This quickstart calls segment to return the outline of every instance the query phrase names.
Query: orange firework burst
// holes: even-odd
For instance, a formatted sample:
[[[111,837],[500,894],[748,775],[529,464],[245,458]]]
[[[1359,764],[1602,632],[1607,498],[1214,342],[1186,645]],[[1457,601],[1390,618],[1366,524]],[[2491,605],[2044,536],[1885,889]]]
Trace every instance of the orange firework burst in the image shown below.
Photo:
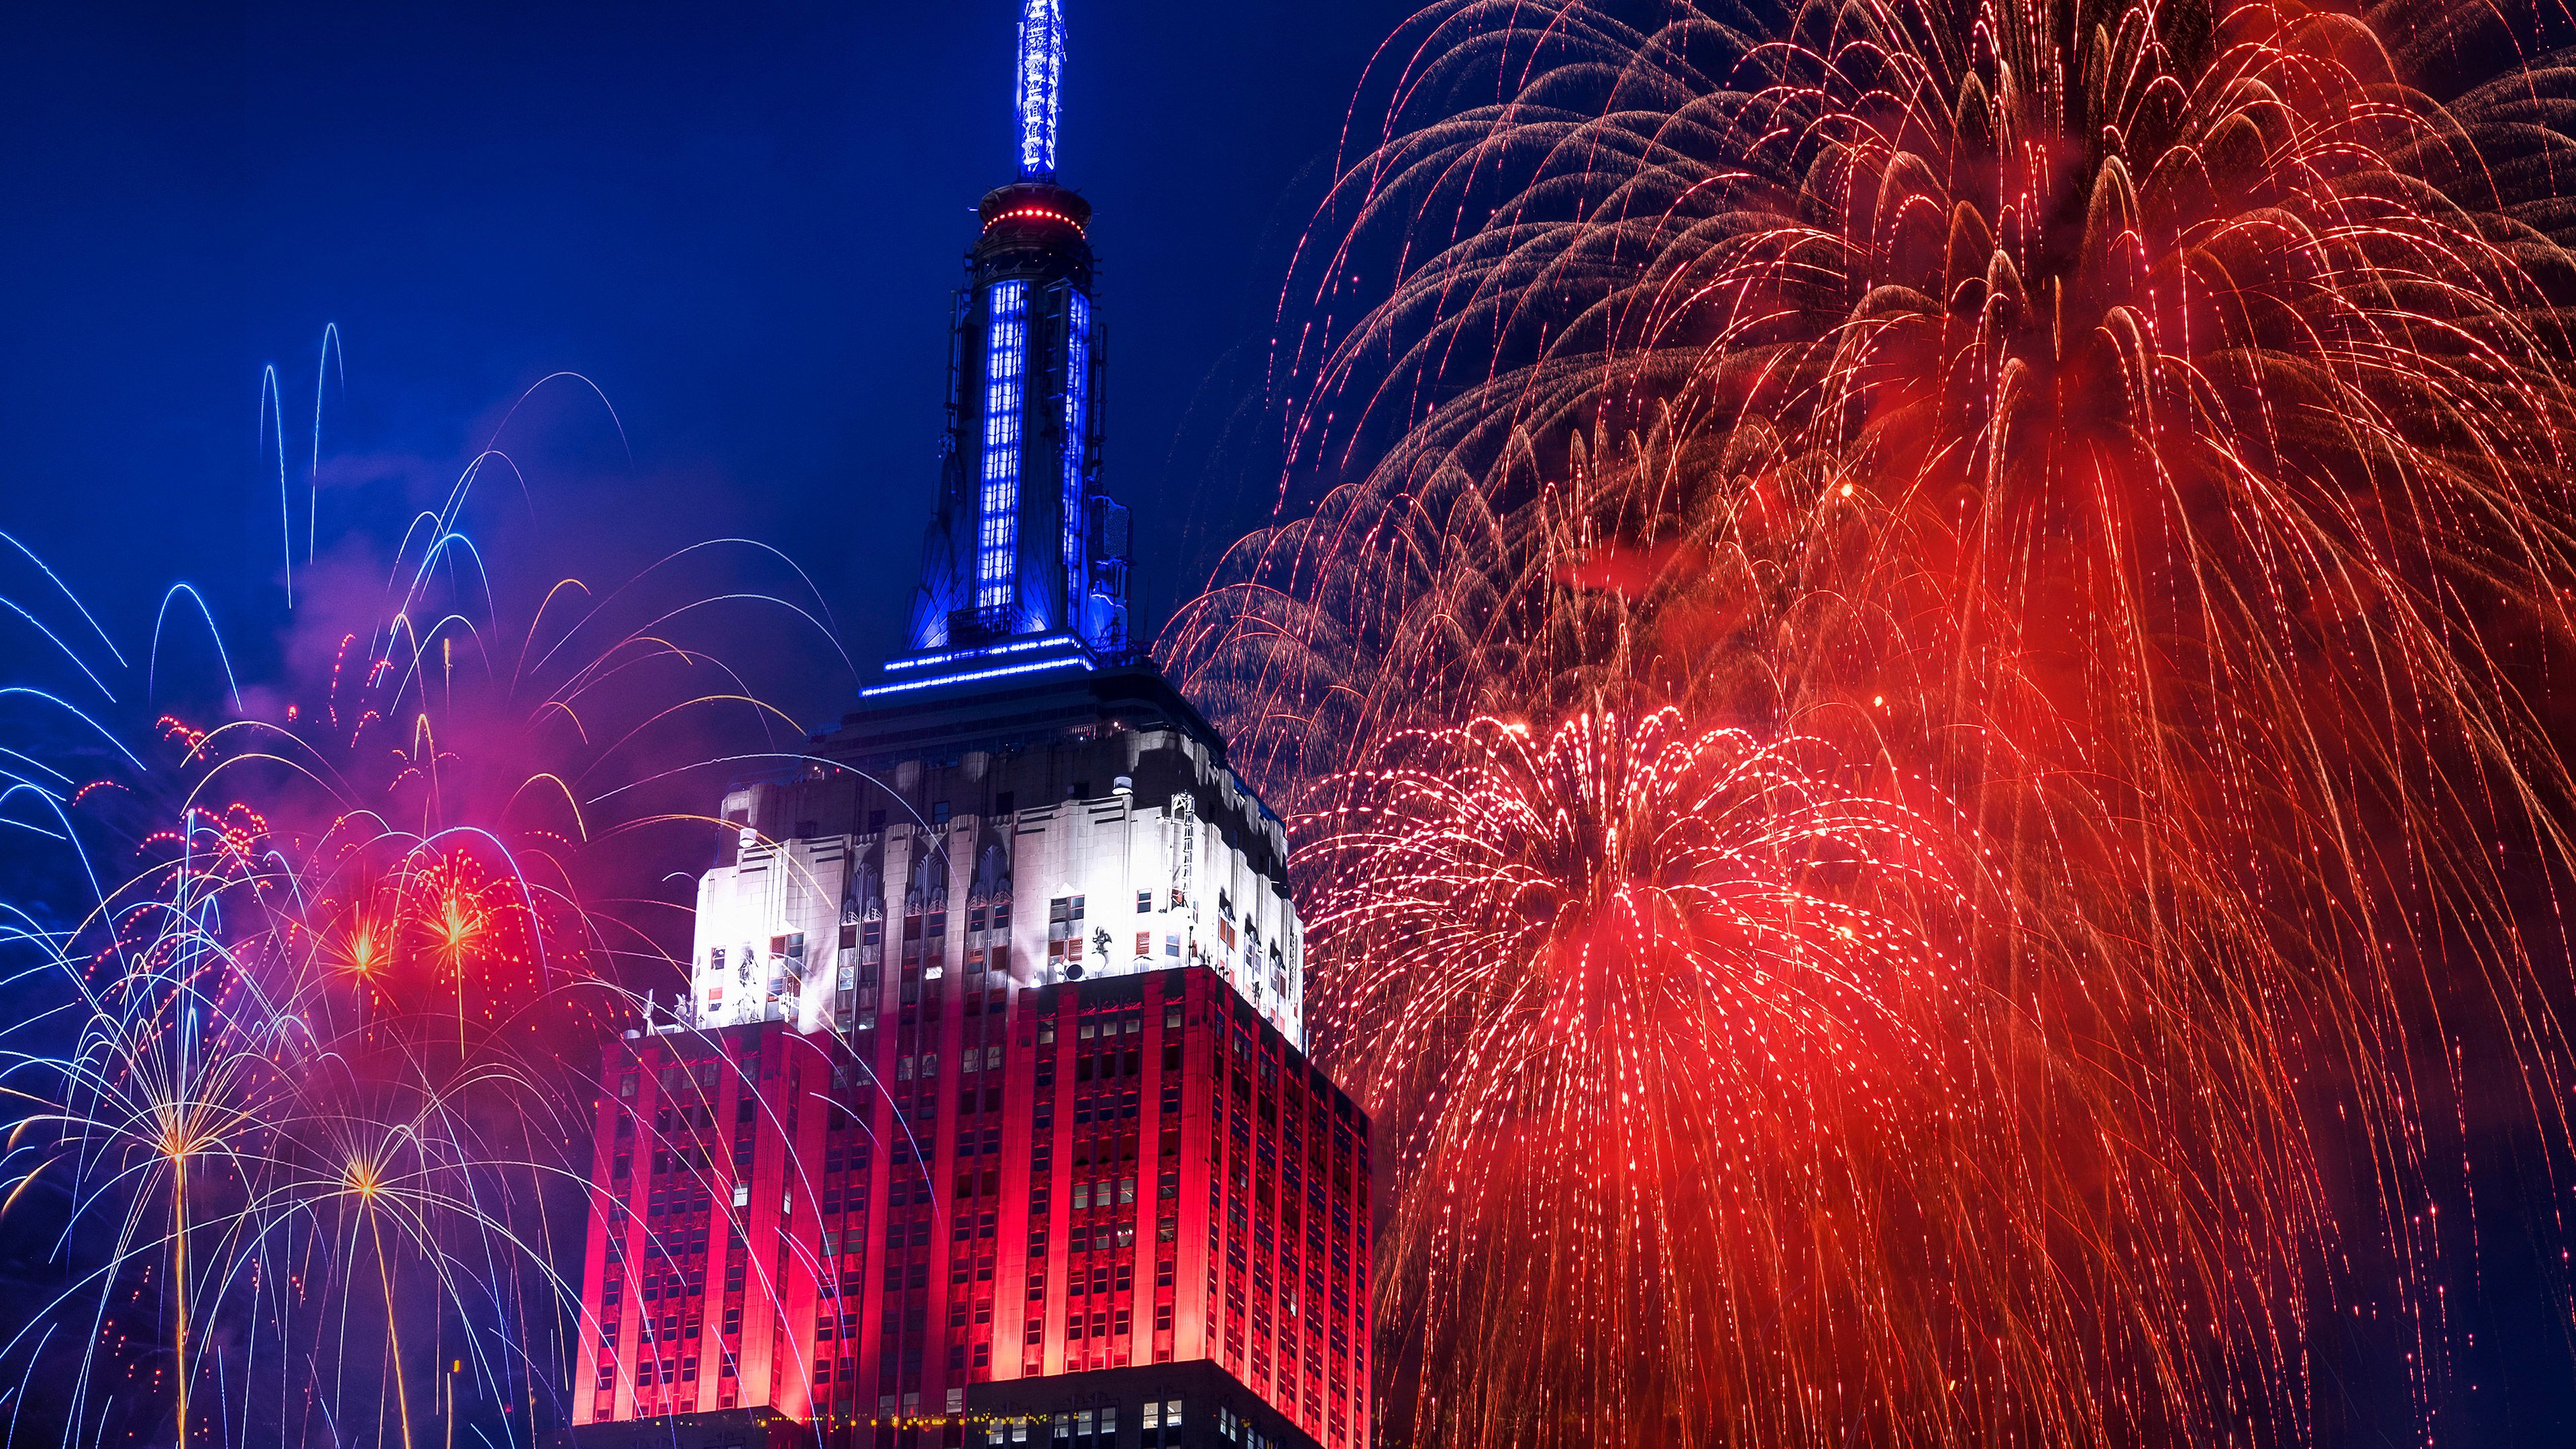
[[[1977,995],[1956,968],[1960,898],[1938,844],[1949,832],[1855,783],[1814,740],[1765,745],[1741,730],[1692,731],[1669,709],[1638,718],[1583,711],[1542,737],[1492,719],[1388,741],[1375,767],[1328,782],[1306,865],[1318,878],[1309,949],[1335,964],[1336,1053],[1379,1065],[1366,1082],[1400,1148],[1389,1279],[1407,1284],[1426,1365],[1473,1364],[1516,1392],[1472,1400],[1453,1427],[1501,1443],[1560,1423],[1612,1444],[1731,1433],[1768,1443],[1826,1434],[1891,1391],[1912,1396],[1943,1375],[1985,1380],[1985,1355],[1957,1334],[1931,1334],[1896,1359],[1874,1354],[1892,1322],[1923,1322],[1930,1298],[1983,1299],[1981,1275],[1950,1272],[2011,1231],[2008,1206],[1971,1179],[1993,1160],[1951,1150],[1986,1131]],[[1782,1372],[1843,1388],[1814,1402],[1766,1391]],[[1554,1334],[1492,1334],[1491,1325],[1542,1319]],[[1812,1291],[1822,1283],[1875,1286],[1858,1296]]]
[[[719,600],[664,589],[714,561],[689,548],[605,597],[565,579],[512,628],[479,573],[459,582],[469,472],[441,513],[415,521],[385,582],[305,589],[304,610],[342,610],[348,632],[316,624],[330,685],[302,708],[230,691],[231,717],[206,729],[164,717],[158,756],[116,748],[132,769],[88,790],[32,750],[3,751],[44,771],[43,802],[91,899],[60,926],[0,900],[0,947],[37,954],[8,977],[33,1003],[0,1037],[16,1103],[0,1178],[0,1232],[58,1241],[65,1270],[0,1339],[19,1421],[71,1442],[284,1443],[538,1437],[563,1379],[578,1312],[551,1224],[580,1219],[589,1176],[562,1157],[591,1108],[579,1063],[673,977],[661,939],[686,908],[670,901],[665,872],[704,859],[701,772],[802,756],[757,745],[783,717],[687,637]],[[59,647],[109,702],[113,670]],[[118,740],[115,728],[65,705],[92,739]],[[747,588],[724,599],[814,614]],[[123,880],[94,866],[140,855]]]
[[[2435,1113],[2485,1086],[2522,1100],[2554,1174],[2567,1144],[2547,883],[2568,866],[2569,772],[2536,697],[2567,640],[2570,256],[2560,243],[2558,71],[2532,67],[2437,101],[2416,86],[2440,57],[2511,47],[2490,13],[2338,15],[2278,4],[1804,7],[1777,15],[1547,1],[1446,5],[1423,17],[1387,134],[1328,201],[1315,298],[1325,309],[1375,273],[1385,298],[1349,329],[1312,328],[1287,361],[1315,396],[1296,433],[1304,458],[1387,443],[1366,475],[1236,549],[1172,634],[1190,677],[1304,814],[1300,859],[1329,901],[1357,881],[1458,907],[1405,838],[1457,828],[1424,796],[1399,796],[1355,834],[1343,783],[1403,766],[1378,742],[1454,732],[1476,714],[1528,719],[1542,739],[1666,705],[1773,740],[1815,738],[1942,822],[1920,858],[1960,901],[1952,927],[1925,935],[1963,986],[1943,1014],[1889,1008],[1938,1050],[1891,1062],[1943,1116],[1904,1143],[1817,1124],[1846,1088],[1829,1051],[1784,1058],[1771,1096],[1723,1098],[1726,1008],[1699,997],[1709,1069],[1632,1075],[1628,1112],[1697,1147],[1616,1183],[1632,1214],[1683,1221],[1704,1202],[1757,1201],[1643,1266],[1573,1220],[1537,1229],[1448,1151],[1514,1099],[1473,1071],[1452,1088],[1384,1065],[1388,1034],[1431,1030],[1387,984],[1387,939],[1318,933],[1318,1032],[1422,1167],[1397,1204],[1383,1316],[1423,1365],[1412,1425],[1427,1442],[1513,1442],[2304,1442],[2320,1425],[2315,1353],[2326,1317],[2369,1306],[2398,1324],[2419,1404],[2438,1403],[2446,1354],[2434,1162],[2460,1160]],[[1413,976],[1565,970],[1551,936],[1483,932],[1463,907],[1396,957]],[[1561,1039],[1516,1017],[1477,1057],[1573,1066]],[[1526,1134],[1514,1150],[1579,1183],[1596,1168],[1582,1134]],[[1565,1288],[1629,1274],[1638,1300],[1604,1322],[1565,1308]],[[1543,819],[1599,810],[1565,775],[1544,775]],[[1883,887],[1871,870],[1820,889],[1861,912]],[[1727,1195],[1761,1181],[1799,1182],[1805,1198]]]

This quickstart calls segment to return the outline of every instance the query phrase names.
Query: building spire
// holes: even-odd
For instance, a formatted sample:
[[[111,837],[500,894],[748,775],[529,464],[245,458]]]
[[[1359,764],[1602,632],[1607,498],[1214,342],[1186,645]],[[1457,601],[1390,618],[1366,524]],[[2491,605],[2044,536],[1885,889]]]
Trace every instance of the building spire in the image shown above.
[[[927,533],[907,652],[887,661],[887,681],[863,691],[869,697],[1056,668],[1092,670],[1135,658],[1128,622],[1129,514],[1100,489],[1102,355],[1092,302],[1094,258],[1085,235],[1092,207],[1055,180],[1055,142],[1064,45],[1063,0],[1022,0],[1016,75],[1018,176],[984,195],[976,208],[980,225],[955,313],[939,504]]]
[[[1060,0],[1024,0],[1019,36],[1017,91],[1019,174],[1023,180],[1053,179],[1054,171],[1060,81],[1064,55],[1064,29]]]

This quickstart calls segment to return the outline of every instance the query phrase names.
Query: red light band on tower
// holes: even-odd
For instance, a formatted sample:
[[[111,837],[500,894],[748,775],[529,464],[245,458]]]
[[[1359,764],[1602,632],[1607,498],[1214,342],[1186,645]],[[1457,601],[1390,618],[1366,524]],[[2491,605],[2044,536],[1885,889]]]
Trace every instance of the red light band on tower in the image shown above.
[[[1069,216],[1051,209],[1033,206],[1016,208],[996,214],[986,224],[984,229],[987,233],[995,226],[1008,220],[1032,218],[1055,221],[1071,227],[1079,234],[1086,234],[1082,225]]]

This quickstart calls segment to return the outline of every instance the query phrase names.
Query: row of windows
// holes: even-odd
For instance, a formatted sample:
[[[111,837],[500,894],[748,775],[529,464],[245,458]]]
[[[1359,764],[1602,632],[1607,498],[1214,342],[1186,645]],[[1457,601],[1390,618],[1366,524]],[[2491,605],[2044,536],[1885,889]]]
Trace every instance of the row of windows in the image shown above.
[[[1055,1439],[1100,1437],[1114,1439],[1118,1432],[1120,1408],[1111,1406],[1093,1410],[1085,1410],[1034,1420],[1042,1439]],[[1183,1427],[1183,1401],[1176,1399],[1144,1402],[1140,1411],[1132,1410],[1140,1427],[1150,1430]],[[988,1427],[987,1444],[1030,1443],[1032,1421],[1023,1419]]]
[[[1027,283],[1014,278],[996,284],[990,292],[977,568],[976,606],[983,610],[1002,609],[1013,603],[1017,540],[1016,533],[1027,331]]]
[[[941,1067],[940,1056],[936,1051],[900,1056],[896,1061],[895,1080],[910,1081],[917,1077],[925,1079],[937,1077]],[[1001,1070],[1003,1063],[1003,1046],[995,1044],[978,1050],[970,1046],[962,1053],[959,1065],[961,1073],[974,1073],[980,1070]]]
[[[718,1063],[710,1060],[697,1063],[693,1072],[688,1066],[674,1065],[663,1067],[659,1073],[659,1086],[665,1095],[672,1094],[693,1083],[703,1091],[711,1092],[717,1084]],[[637,1096],[639,1073],[629,1071],[621,1075],[618,1095],[623,1100],[631,1101]]]
[[[1086,550],[1083,534],[1086,510],[1084,497],[1090,312],[1088,298],[1077,289],[1067,292],[1067,351],[1063,406],[1064,441],[1061,501],[1063,567],[1068,591],[1067,621],[1078,620],[1077,605],[1086,587]]]

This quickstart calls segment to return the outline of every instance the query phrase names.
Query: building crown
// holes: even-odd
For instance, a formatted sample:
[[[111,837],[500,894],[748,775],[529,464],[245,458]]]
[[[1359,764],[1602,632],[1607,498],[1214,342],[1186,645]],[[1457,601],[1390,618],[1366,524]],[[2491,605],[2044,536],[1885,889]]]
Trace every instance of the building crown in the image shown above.
[[[1016,72],[1018,178],[983,197],[965,285],[956,293],[940,499],[926,538],[907,651],[887,661],[884,681],[862,693],[874,696],[1045,670],[1089,670],[1130,657],[1128,513],[1100,491],[1102,349],[1093,307],[1094,261],[1087,237],[1091,206],[1054,178],[1065,34],[1059,0],[1024,0]]]

